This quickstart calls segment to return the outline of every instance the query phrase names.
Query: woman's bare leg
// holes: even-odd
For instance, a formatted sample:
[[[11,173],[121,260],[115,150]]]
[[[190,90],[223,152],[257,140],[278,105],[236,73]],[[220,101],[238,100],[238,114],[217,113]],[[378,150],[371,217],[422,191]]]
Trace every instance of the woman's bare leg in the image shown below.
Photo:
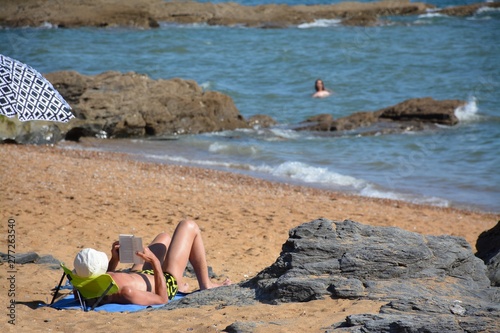
[[[168,249],[166,259],[164,262],[163,270],[173,275],[179,282],[182,277],[188,261],[190,261],[194,269],[200,288],[201,289],[208,289],[221,286],[212,282],[209,277],[205,249],[199,227],[193,220],[184,220],[179,223],[172,237],[172,240]],[[227,286],[231,282],[227,280],[222,284]]]

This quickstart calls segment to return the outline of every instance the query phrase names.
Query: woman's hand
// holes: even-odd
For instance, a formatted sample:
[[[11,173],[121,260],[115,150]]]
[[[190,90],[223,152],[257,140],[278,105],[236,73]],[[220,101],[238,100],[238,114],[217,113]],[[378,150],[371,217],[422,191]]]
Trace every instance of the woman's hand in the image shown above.
[[[155,262],[160,263],[158,258],[156,256],[149,248],[150,247],[145,247],[142,252],[137,251],[136,254],[140,257],[146,262],[150,263],[153,267],[155,266]]]
[[[119,250],[120,244],[119,246],[119,241],[114,241],[112,245],[111,254],[112,259],[117,259],[115,260],[119,261]]]

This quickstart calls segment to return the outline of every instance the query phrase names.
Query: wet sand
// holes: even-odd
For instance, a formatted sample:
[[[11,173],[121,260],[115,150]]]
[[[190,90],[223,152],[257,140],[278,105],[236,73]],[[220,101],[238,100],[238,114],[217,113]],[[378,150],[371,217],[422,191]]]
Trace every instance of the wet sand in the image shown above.
[[[416,205],[391,200],[373,199],[314,189],[270,182],[235,174],[189,167],[138,162],[122,154],[69,150],[53,147],[2,145],[0,149],[1,180],[0,185],[0,214],[3,236],[0,240],[0,252],[8,252],[7,233],[14,228],[16,253],[37,252],[40,256],[49,254],[72,267],[73,256],[83,247],[92,247],[108,253],[112,243],[120,233],[132,233],[148,240],[161,231],[172,233],[177,222],[185,218],[192,218],[201,226],[209,263],[220,282],[228,277],[235,283],[246,280],[274,262],[288,236],[289,229],[320,217],[341,221],[347,219],[375,226],[395,226],[411,231],[432,235],[447,234],[466,238],[474,250],[478,234],[496,225],[500,215],[446,208]],[[15,266],[15,297],[10,297],[7,282],[0,285],[0,298],[4,314],[0,326],[14,331],[36,331],[78,332],[105,328],[110,331],[156,331],[162,328],[178,332],[219,332],[236,321],[257,323],[254,332],[321,332],[350,314],[377,312],[381,304],[371,301],[327,299],[305,303],[274,306],[261,304],[245,307],[223,306],[207,306],[196,309],[117,314],[74,311],[60,311],[49,308],[38,308],[38,304],[49,303],[52,297],[50,291],[58,282],[62,271],[50,269],[47,265],[26,264]],[[15,326],[8,324],[7,307],[12,298],[16,301]],[[0,279],[9,278],[8,266],[4,263],[0,268]],[[186,279],[193,290],[197,288],[196,280]],[[16,220],[14,226],[9,229],[8,218]]]

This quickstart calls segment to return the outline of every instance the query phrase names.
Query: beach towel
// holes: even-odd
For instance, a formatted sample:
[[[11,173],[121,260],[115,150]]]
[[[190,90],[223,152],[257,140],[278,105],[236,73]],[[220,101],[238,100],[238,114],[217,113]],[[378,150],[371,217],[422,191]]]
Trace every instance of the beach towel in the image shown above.
[[[150,308],[159,308],[165,305],[159,305],[147,306],[132,304],[116,304],[112,303],[110,304],[103,304],[96,307],[93,311],[112,312],[135,312]],[[50,307],[61,310],[83,310],[78,300],[74,296],[72,292],[66,296],[53,303]],[[168,303],[181,299],[187,295],[179,291],[176,296]],[[89,306],[86,311],[90,310]]]

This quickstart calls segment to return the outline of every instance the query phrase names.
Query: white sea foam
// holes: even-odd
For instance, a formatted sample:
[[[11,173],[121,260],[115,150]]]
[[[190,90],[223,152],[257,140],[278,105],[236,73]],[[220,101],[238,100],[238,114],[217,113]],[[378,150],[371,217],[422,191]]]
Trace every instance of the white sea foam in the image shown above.
[[[442,207],[450,207],[450,201],[436,197],[432,197],[420,196],[393,191],[385,189],[364,180],[349,176],[344,175],[331,171],[326,168],[315,167],[299,162],[285,162],[276,167],[271,167],[267,165],[263,165],[258,167],[250,167],[250,170],[262,173],[267,173],[280,178],[288,178],[302,183],[317,184],[333,190],[345,190],[356,193],[362,196],[368,197],[398,200],[420,204],[425,204]]]
[[[337,19],[318,19],[314,21],[309,23],[305,23],[298,25],[298,28],[302,29],[313,28],[322,27],[326,27],[339,26],[341,22],[341,20]]]
[[[271,128],[270,131],[272,134],[279,138],[290,139],[296,139],[301,138],[301,134],[299,132],[292,130],[276,128]]]
[[[316,167],[311,166],[305,163],[297,162],[286,162],[274,167],[268,165],[254,166],[246,164],[225,162],[223,161],[212,160],[192,159],[177,155],[150,154],[144,153],[139,154],[131,153],[132,156],[136,156],[140,159],[145,159],[153,162],[178,164],[185,165],[196,165],[202,167],[231,170],[244,170],[261,174],[265,174],[285,180],[290,179],[299,183],[304,183],[320,185],[322,187],[334,190],[345,190],[349,192],[357,193],[361,196],[394,200],[398,200],[420,204],[432,205],[442,207],[450,207],[450,201],[436,197],[428,197],[398,192],[382,188],[372,183],[353,177],[344,175],[331,171],[326,168]],[[58,146],[63,149],[82,149],[82,147],[71,142],[64,142]],[[95,147],[85,147],[84,150],[97,151],[107,151],[107,149]],[[222,144],[221,147],[226,146]]]
[[[200,86],[203,90],[207,90],[212,88],[212,83],[209,81],[208,81],[201,83]]]
[[[248,155],[252,155],[257,154],[258,150],[255,146],[251,146],[233,145],[219,142],[215,142],[209,145],[208,151],[214,153],[225,153],[229,154]]]
[[[440,198],[436,197],[431,197],[419,196],[408,194],[401,193],[388,190],[380,189],[375,186],[371,184],[367,184],[359,193],[361,196],[394,200],[396,200],[420,204],[430,205],[440,207],[450,207],[450,201]]]
[[[49,22],[45,21],[39,26],[39,28],[44,29],[50,29],[57,28],[57,25],[55,25]]]
[[[186,28],[192,28],[196,29],[203,28],[208,28],[213,27],[215,26],[210,26],[206,23],[190,23],[184,24],[180,23],[166,22],[160,21],[159,24],[161,28],[171,28],[169,27],[175,28],[179,27]]]
[[[493,12],[499,12],[500,10],[500,8],[496,8],[485,6],[481,7],[476,11],[477,14],[481,14]]]
[[[210,145],[208,150],[211,152],[220,152],[227,151],[230,147],[229,145],[220,143],[219,142],[215,142]]]
[[[275,176],[289,178],[299,181],[309,183],[323,184],[327,185],[336,186],[349,187],[356,189],[362,187],[365,183],[364,181],[356,178],[344,175],[328,170],[327,168],[315,167],[299,162],[290,161],[281,164],[276,167],[272,168],[266,166],[257,168],[257,171],[265,171],[270,173]]]
[[[455,110],[455,114],[457,118],[458,118],[460,122],[466,122],[477,121],[480,117],[477,113],[478,110],[475,97],[471,97],[465,105],[459,107]]]
[[[181,156],[165,155],[147,154],[142,155],[148,160],[152,161],[161,162],[167,162],[175,164],[190,165],[195,165],[203,167],[223,168],[230,169],[243,170],[247,170],[248,166],[231,163],[212,160],[189,159]]]
[[[418,17],[419,19],[426,18],[446,17],[448,16],[435,11],[428,11],[427,13],[418,15]]]

